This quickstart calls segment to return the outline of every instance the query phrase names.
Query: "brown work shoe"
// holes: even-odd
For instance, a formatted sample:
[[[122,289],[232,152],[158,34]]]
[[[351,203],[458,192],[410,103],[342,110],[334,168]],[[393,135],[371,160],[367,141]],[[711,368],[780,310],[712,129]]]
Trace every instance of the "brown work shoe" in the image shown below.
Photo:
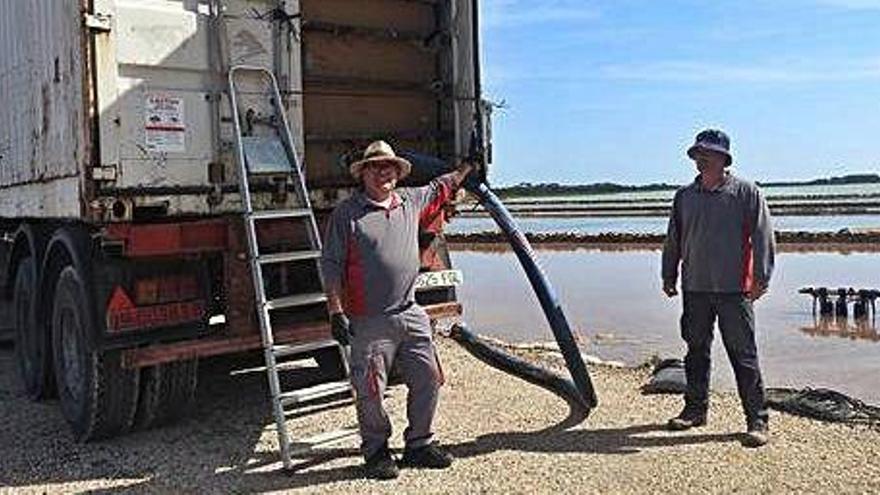
[[[756,420],[750,424],[742,440],[742,445],[751,448],[757,448],[765,445],[768,443],[770,434],[768,424],[761,420]]]
[[[398,468],[387,447],[385,447],[376,452],[367,459],[364,468],[365,477],[373,479],[386,480],[398,478],[399,473]]]
[[[667,428],[672,431],[684,431],[696,427],[705,426],[707,419],[707,412],[685,407],[683,411],[677,416],[669,420],[667,424]]]

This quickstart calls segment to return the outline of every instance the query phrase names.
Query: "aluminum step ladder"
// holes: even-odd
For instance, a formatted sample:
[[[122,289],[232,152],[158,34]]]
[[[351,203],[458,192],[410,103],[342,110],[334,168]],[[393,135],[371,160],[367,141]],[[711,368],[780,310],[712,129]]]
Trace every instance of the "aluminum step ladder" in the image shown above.
[[[265,266],[273,264],[305,262],[317,264],[321,253],[321,240],[317,224],[307,192],[302,169],[298,161],[276,78],[270,70],[260,67],[237,65],[228,69],[228,90],[234,128],[234,137],[250,264],[272,406],[284,469],[292,469],[292,456],[307,452],[313,448],[350,437],[358,433],[352,428],[324,433],[308,438],[296,439],[297,451],[292,452],[293,438],[286,426],[285,413],[309,401],[344,394],[352,395],[349,379],[329,381],[305,388],[283,391],[279,377],[278,359],[327,348],[337,348],[347,376],[349,371],[347,350],[333,338],[298,344],[275,344],[271,316],[273,310],[303,307],[327,302],[321,281],[322,291],[287,295],[269,300],[263,272]],[[261,253],[257,232],[257,222],[285,219],[305,223],[310,245],[308,249],[268,254]],[[251,190],[251,178],[258,176],[284,176],[293,179],[293,187],[299,204],[297,208],[268,210],[255,210]],[[260,122],[272,132],[259,134],[242,130],[239,86],[243,78],[248,78],[249,90],[258,79],[261,90],[248,92],[249,97],[261,93],[268,96],[274,115]]]

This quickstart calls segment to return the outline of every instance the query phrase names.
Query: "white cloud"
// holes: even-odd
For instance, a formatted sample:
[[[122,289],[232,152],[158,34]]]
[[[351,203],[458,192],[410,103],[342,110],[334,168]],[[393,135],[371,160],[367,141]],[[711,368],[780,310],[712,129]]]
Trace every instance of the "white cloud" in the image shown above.
[[[759,65],[731,65],[715,62],[685,61],[667,61],[644,64],[610,65],[601,67],[598,72],[602,78],[625,80],[665,82],[716,82],[739,83],[791,83],[836,82],[867,80],[880,80],[880,60],[860,60],[854,61],[833,62],[825,64],[803,64],[799,66],[786,63]]]
[[[591,21],[601,17],[601,11],[595,6],[582,0],[484,0],[482,4],[481,19],[482,26],[487,29],[517,27],[546,23],[575,22]]]
[[[801,63],[784,62],[746,65],[735,65],[722,62],[680,61],[675,60],[625,64],[585,65],[574,68],[540,67],[518,68],[496,65],[487,68],[487,73],[494,86],[514,83],[539,82],[555,84],[578,83],[584,81],[611,80],[645,82],[757,84],[843,82],[880,80],[880,58],[874,59]]]
[[[758,27],[752,26],[742,26],[739,22],[734,25],[726,24],[712,28],[707,30],[705,36],[710,42],[751,42],[759,40],[766,40],[804,37],[804,29],[794,28],[787,26],[762,26]]]

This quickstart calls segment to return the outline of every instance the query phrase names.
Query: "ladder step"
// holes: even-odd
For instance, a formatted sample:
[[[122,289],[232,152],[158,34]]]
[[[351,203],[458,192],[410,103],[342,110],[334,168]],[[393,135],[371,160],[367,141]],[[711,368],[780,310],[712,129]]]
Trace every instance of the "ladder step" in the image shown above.
[[[298,209],[276,210],[262,210],[254,211],[249,215],[255,220],[267,220],[289,218],[297,218],[308,217],[312,215],[312,210],[305,208],[300,208]]]
[[[297,344],[283,344],[275,345],[271,348],[276,358],[284,357],[302,353],[309,352],[325,348],[338,347],[338,342],[333,339]]]
[[[354,396],[350,394],[341,395],[314,402],[299,404],[295,407],[289,408],[285,411],[285,418],[292,419],[304,417],[335,409],[342,408],[354,405]]]
[[[359,435],[358,428],[344,428],[336,430],[329,431],[314,435],[295,442],[294,447],[291,451],[291,455],[298,456],[305,454],[318,447],[325,446],[345,440]]]
[[[321,258],[321,252],[316,250],[309,250],[307,251],[301,251],[277,253],[261,255],[257,258],[257,261],[262,264],[282,263],[296,261],[316,259]]]
[[[315,293],[287,296],[270,300],[265,303],[265,307],[270,310],[304,306],[325,302],[327,299],[325,294],[320,292]]]
[[[278,397],[283,407],[292,406],[304,402],[334,395],[351,392],[351,386],[348,379],[324,383],[310,387],[304,388],[283,393]]]

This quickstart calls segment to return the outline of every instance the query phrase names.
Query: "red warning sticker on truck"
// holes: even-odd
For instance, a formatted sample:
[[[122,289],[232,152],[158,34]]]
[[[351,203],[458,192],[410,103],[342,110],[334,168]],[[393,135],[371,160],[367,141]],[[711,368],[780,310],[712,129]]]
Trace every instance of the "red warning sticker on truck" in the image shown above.
[[[186,129],[184,113],[184,98],[158,93],[147,93],[145,104],[145,145],[148,150],[160,152],[184,152],[186,148]]]

